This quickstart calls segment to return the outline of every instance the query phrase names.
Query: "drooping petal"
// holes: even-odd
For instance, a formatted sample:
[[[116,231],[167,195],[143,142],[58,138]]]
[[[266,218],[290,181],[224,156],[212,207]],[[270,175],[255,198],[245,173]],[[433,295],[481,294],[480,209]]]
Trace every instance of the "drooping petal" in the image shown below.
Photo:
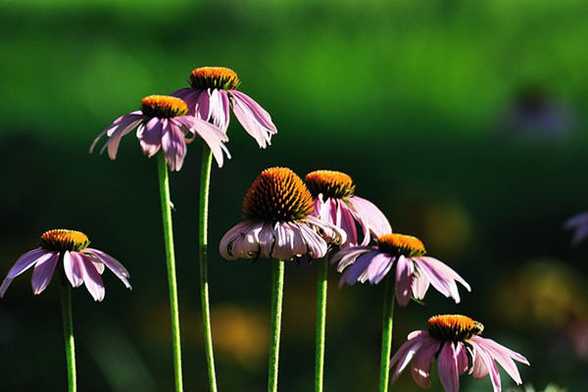
[[[433,339],[429,339],[423,343],[423,344],[419,351],[415,355],[411,365],[411,375],[416,384],[422,388],[429,388],[431,384],[430,378],[430,374],[432,362],[439,348],[439,343]]]
[[[480,357],[480,359],[483,363],[489,374],[493,387],[494,392],[501,392],[501,381],[499,371],[490,354],[484,348],[479,345],[476,345],[476,349],[475,354]]]
[[[218,166],[222,168],[225,154],[230,160],[231,156],[224,143],[229,140],[224,132],[214,125],[198,118],[188,118],[184,116],[174,119],[180,122],[191,131],[196,133],[204,140],[211,150]]]
[[[421,336],[403,343],[395,354],[390,361],[390,367],[395,369],[392,375],[392,382],[396,381],[400,375],[408,365],[417,353],[421,348],[425,342],[428,342],[427,337]]]
[[[165,118],[162,121],[163,132],[161,141],[163,150],[165,154],[166,160],[171,171],[178,171],[181,169],[186,153],[186,144],[183,132],[174,124],[168,122]]]
[[[460,303],[460,297],[456,282],[456,281],[460,283],[469,291],[471,291],[469,284],[459,275],[456,272],[440,261],[433,258],[424,256],[412,258],[418,267],[420,272],[428,278],[433,287],[447,297],[453,298],[456,303]]]
[[[95,258],[95,259],[99,260],[100,264],[105,265],[110,271],[114,273],[116,277],[122,281],[126,288],[132,288],[129,282],[130,275],[127,269],[117,260],[108,254],[100,250],[93,248],[88,248],[83,252],[89,254]]]
[[[251,110],[251,112],[255,117],[256,121],[260,123],[260,125],[268,130],[272,135],[277,133],[277,129],[273,122],[272,122],[270,114],[264,109],[254,100],[246,94],[240,91],[236,90],[231,90],[231,96],[239,100],[246,106]]]
[[[403,256],[397,256],[396,265],[395,269],[396,273],[396,282],[395,286],[396,300],[400,306],[406,306],[410,301],[412,292],[411,288],[412,288],[414,269],[412,260]]]
[[[210,94],[209,105],[209,121],[210,121],[224,132],[226,132],[228,128],[230,119],[230,105],[228,97],[227,92],[223,90],[213,89]]]
[[[195,114],[198,118],[208,122],[210,119],[211,114],[210,107],[210,89],[206,89],[204,90],[200,90],[196,96],[195,103]]]
[[[484,350],[503,367],[509,376],[514,380],[517,385],[522,385],[522,380],[520,374],[516,365],[512,358],[516,358],[520,362],[524,363],[528,365],[529,363],[525,357],[501,345],[490,339],[474,336],[471,340]]]
[[[59,253],[53,253],[50,257],[44,258],[43,256],[43,260],[39,259],[34,268],[31,281],[32,288],[35,295],[37,295],[43,292],[49,284],[51,280],[55,270],[55,268],[59,260]]]
[[[424,299],[430,285],[430,281],[419,269],[418,263],[414,265],[415,269],[412,285],[412,294],[415,299],[420,300]]]
[[[64,271],[67,278],[72,286],[73,287],[80,287],[83,283],[82,265],[83,261],[80,256],[78,252],[65,251],[63,255]]]
[[[350,265],[354,263],[359,256],[365,253],[376,250],[370,247],[348,247],[342,249],[333,255],[330,260],[333,264],[338,263],[337,267],[337,271],[342,272]]]
[[[357,228],[359,222],[357,222],[351,209],[345,202],[341,200],[337,200],[340,207],[340,221],[338,225],[342,229],[346,232],[347,236],[347,241],[345,242],[345,246],[354,246],[359,244],[359,236]]]
[[[13,280],[15,278],[25,272],[38,262],[42,262],[52,257],[55,253],[46,250],[42,248],[36,248],[32,250],[27,252],[20,257],[9,271],[6,277],[0,286],[0,298],[2,298]]]
[[[457,354],[452,343],[448,342],[443,345],[437,360],[438,371],[440,380],[444,388],[445,392],[459,392],[459,376],[457,358]]]
[[[346,241],[346,234],[343,230],[336,226],[322,221],[318,218],[314,216],[308,216],[300,222],[306,225],[313,230],[329,245],[335,245],[339,246]]]
[[[253,137],[261,148],[265,148],[271,144],[271,136],[276,133],[275,126],[272,128],[268,128],[265,124],[266,122],[261,121],[254,111],[250,106],[248,101],[243,99],[244,94],[232,89],[231,94],[233,106],[233,112],[247,133]]]
[[[142,149],[144,154],[150,158],[154,156],[161,148],[163,131],[162,126],[162,121],[158,118],[151,118],[144,126],[140,126],[137,135]]]
[[[89,151],[92,152],[100,138],[105,134],[108,138],[105,145],[100,152],[103,152],[106,147],[108,150],[109,159],[115,160],[117,154],[119,145],[122,138],[139,126],[142,121],[142,112],[133,112],[120,117],[115,120],[108,129],[107,129],[95,139]]]
[[[391,233],[392,229],[388,220],[379,208],[369,201],[358,196],[353,196],[348,200],[353,209],[364,222],[369,230],[378,237],[382,235]],[[370,233],[364,233],[364,236],[368,234]]]
[[[103,300],[105,295],[105,290],[102,279],[100,275],[91,261],[87,258],[81,258],[84,260],[81,264],[84,283],[88,291],[96,302],[99,302]]]

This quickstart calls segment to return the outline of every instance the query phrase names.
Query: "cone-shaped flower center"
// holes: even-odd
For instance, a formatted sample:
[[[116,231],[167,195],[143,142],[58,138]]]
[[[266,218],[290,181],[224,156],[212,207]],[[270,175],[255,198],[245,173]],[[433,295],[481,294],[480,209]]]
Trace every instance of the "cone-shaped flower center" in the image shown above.
[[[378,237],[378,246],[382,251],[396,255],[400,255],[412,257],[417,256],[422,256],[427,253],[425,247],[421,240],[413,236],[393,233],[394,234],[386,234]]]
[[[439,315],[431,317],[428,321],[428,330],[430,335],[435,338],[442,341],[450,341],[455,342],[467,340],[475,335],[479,335],[483,332],[484,328],[483,324],[466,316],[460,315]]]
[[[289,222],[305,218],[314,210],[312,196],[302,180],[291,170],[287,168],[275,167],[266,169],[256,178],[247,191],[244,198],[242,209],[243,213],[247,218],[269,222]]]
[[[228,90],[237,88],[239,86],[240,82],[239,78],[236,72],[229,68],[223,67],[201,67],[193,69],[190,78],[190,85],[195,89],[206,89],[210,88],[215,89],[221,89]]]
[[[149,117],[168,118],[186,115],[188,112],[188,108],[186,103],[182,99],[170,96],[158,95],[153,95],[142,98],[142,111],[145,116]]]
[[[44,232],[41,236],[41,247],[47,250],[60,252],[63,251],[80,251],[88,247],[90,241],[86,235],[79,231],[63,229],[55,229]]]
[[[326,170],[318,170],[308,173],[305,178],[305,179],[309,189],[314,197],[316,197],[322,193],[325,197],[341,199],[353,196],[355,190],[355,186],[351,177],[343,172]]]

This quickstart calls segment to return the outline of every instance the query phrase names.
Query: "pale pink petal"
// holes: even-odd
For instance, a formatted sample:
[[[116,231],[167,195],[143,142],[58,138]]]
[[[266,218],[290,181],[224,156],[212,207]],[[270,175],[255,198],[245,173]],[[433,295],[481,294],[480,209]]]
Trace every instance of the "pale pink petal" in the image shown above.
[[[263,227],[263,223],[248,221],[244,221],[232,227],[222,238],[219,244],[219,252],[224,259],[228,260],[245,259],[258,258],[260,254],[259,235]]]
[[[41,259],[37,262],[33,271],[31,283],[34,295],[37,295],[43,292],[49,284],[51,280],[55,270],[55,268],[59,260],[59,253],[54,253],[52,254],[47,254]]]
[[[166,160],[171,171],[178,171],[181,169],[186,153],[186,144],[183,132],[174,124],[168,124],[165,118],[163,121],[162,119],[163,132],[161,141],[163,150],[165,154]]]
[[[429,279],[421,272],[420,272],[418,268],[418,264],[415,264],[415,271],[412,284],[412,294],[415,299],[420,300],[424,299],[430,285]]]
[[[83,261],[81,257],[78,252],[73,252],[65,251],[63,255],[63,265],[65,274],[70,283],[73,287],[80,287],[83,283],[82,265]]]
[[[396,274],[395,291],[397,303],[401,306],[406,306],[410,302],[412,291],[412,284],[414,269],[412,260],[401,255],[397,257],[395,268]]]
[[[151,158],[160,150],[163,130],[162,127],[162,121],[158,118],[152,118],[144,126],[140,126],[138,131],[137,136],[140,142],[141,147],[145,155]]]
[[[229,114],[230,104],[228,99],[227,92],[223,90],[213,89],[210,94],[209,107],[209,121],[211,120],[214,124],[224,132],[228,129],[230,119]]]
[[[444,343],[443,347],[440,352],[437,360],[438,372],[440,380],[444,388],[445,392],[459,392],[459,377],[457,357],[454,347],[452,343]]]
[[[116,157],[121,139],[136,128],[137,128],[142,121],[142,114],[131,113],[122,117],[118,123],[116,120],[106,132],[108,139],[105,146],[108,150],[108,154],[110,159],[114,160]],[[97,138],[91,148],[92,151],[98,140]],[[101,152],[105,149],[103,148]]]
[[[471,340],[484,350],[503,367],[509,376],[514,380],[517,385],[522,385],[522,380],[517,367],[512,358],[512,354],[516,354],[518,359],[523,360],[521,362],[528,364],[528,361],[524,357],[517,353],[515,353],[503,346],[489,339],[486,339],[475,335]]]
[[[277,129],[273,122],[272,122],[270,114],[264,109],[255,101],[250,97],[244,93],[240,91],[236,90],[231,90],[231,96],[241,101],[244,105],[248,107],[258,123],[270,133],[275,134],[277,133]]]
[[[248,105],[246,101],[244,101],[240,95],[236,95],[232,92],[233,112],[247,133],[253,137],[261,148],[265,148],[271,144],[271,136],[276,132],[266,127],[261,123]]]
[[[370,231],[377,237],[387,234],[392,233],[392,229],[388,220],[379,208],[369,201],[358,196],[353,196],[349,199],[349,203],[366,224]]]
[[[191,130],[195,132],[204,140],[211,150],[218,166],[222,168],[224,160],[225,153],[230,160],[231,156],[227,148],[224,144],[228,139],[225,133],[214,125],[197,118],[193,118]]]
[[[427,337],[423,335],[414,339],[409,340],[401,345],[401,346],[391,359],[390,362],[390,367],[395,369],[392,375],[392,380],[395,381],[408,365],[415,355],[423,345],[426,342],[428,342]]]
[[[370,247],[348,247],[342,249],[333,255],[330,260],[333,264],[338,263],[337,267],[337,271],[341,272],[350,265],[354,263],[359,256],[363,254],[375,250]]]
[[[127,269],[117,260],[111,256],[104,252],[97,249],[92,248],[88,248],[83,252],[90,254],[95,258],[100,261],[99,265],[106,266],[110,271],[114,273],[116,277],[120,279],[127,288],[132,289],[131,285],[128,279],[130,275]],[[100,272],[99,267],[97,267],[97,271]]]
[[[41,248],[37,248],[25,253],[19,258],[15,264],[9,271],[6,277],[0,286],[0,298],[4,297],[6,292],[14,278],[25,272],[37,263],[42,262],[52,257],[56,254]]]
[[[414,257],[413,260],[417,265],[419,269],[419,272],[422,272],[423,276],[427,278],[433,286],[436,289],[447,297],[453,298],[456,303],[460,303],[460,297],[456,282],[456,281],[460,283],[469,291],[471,291],[469,284],[454,271],[442,262],[431,257],[426,257]]]
[[[429,388],[431,384],[430,377],[430,373],[432,362],[439,348],[439,342],[432,339],[428,339],[416,354],[411,364],[411,375],[416,384],[422,388]]]
[[[484,365],[489,372],[490,377],[493,387],[494,392],[501,392],[501,381],[499,371],[490,354],[490,353],[486,352],[484,348],[478,345],[477,344],[476,351],[476,355],[479,356]]]
[[[105,291],[102,279],[100,275],[91,261],[86,258],[83,258],[83,262],[81,264],[84,283],[87,289],[95,301],[99,302],[103,300],[105,295]]]

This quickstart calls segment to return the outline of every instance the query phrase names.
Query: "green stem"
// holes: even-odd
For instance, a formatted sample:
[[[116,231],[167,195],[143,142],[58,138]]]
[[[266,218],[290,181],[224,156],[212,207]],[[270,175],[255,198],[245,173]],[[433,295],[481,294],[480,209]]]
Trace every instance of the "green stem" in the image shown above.
[[[316,320],[315,343],[316,348],[315,357],[315,392],[323,392],[324,376],[324,364],[325,346],[326,324],[327,298],[327,288],[328,262],[325,260],[318,261],[319,267],[317,278],[317,297]]]
[[[203,144],[200,183],[199,212],[199,235],[198,239],[199,253],[200,277],[200,296],[202,316],[202,326],[210,392],[216,392],[217,390],[213,345],[211,327],[209,297],[207,249],[208,245],[208,211],[212,154],[210,148],[205,144]]]
[[[269,361],[268,380],[268,392],[278,392],[278,378],[279,358],[280,342],[281,326],[284,279],[284,275],[285,265],[284,261],[277,261],[273,261],[272,284],[271,326],[271,337]]]
[[[181,363],[181,346],[180,333],[179,310],[177,288],[174,245],[171,209],[170,193],[168,171],[164,155],[161,151],[158,155],[158,168],[163,229],[166,254],[169,295],[171,319],[171,324],[173,359],[175,383],[175,392],[183,392],[182,368]]]
[[[381,392],[387,392],[389,387],[390,362],[393,326],[394,298],[394,293],[393,274],[389,274],[389,276],[386,280],[383,313],[382,337],[380,379],[379,390]]]
[[[68,283],[63,279],[60,290],[61,298],[64,334],[65,350],[67,366],[68,388],[68,392],[76,392],[77,388],[76,377],[76,368],[75,347],[72,312],[71,297],[71,288]]]

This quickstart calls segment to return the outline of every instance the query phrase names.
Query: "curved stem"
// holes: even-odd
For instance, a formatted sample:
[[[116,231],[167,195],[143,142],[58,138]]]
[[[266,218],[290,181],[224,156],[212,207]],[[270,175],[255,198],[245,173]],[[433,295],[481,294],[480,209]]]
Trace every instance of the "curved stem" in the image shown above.
[[[284,279],[284,275],[285,265],[284,261],[279,260],[273,261],[272,285],[271,326],[271,339],[269,360],[268,381],[268,392],[278,392],[278,378],[279,358],[280,342],[281,326]]]
[[[67,365],[68,391],[71,392],[76,392],[77,388],[76,375],[75,340],[74,339],[73,322],[71,300],[71,288],[64,278],[62,279],[60,291],[61,302],[64,333],[65,350]]]
[[[381,358],[379,392],[387,392],[389,387],[390,362],[393,326],[394,298],[394,283],[393,285],[394,274],[390,273],[388,278],[386,281],[383,312],[382,337]]]
[[[179,310],[177,288],[175,260],[172,219],[168,171],[164,155],[161,151],[158,155],[158,168],[163,229],[166,255],[171,321],[172,344],[175,385],[175,392],[183,392],[182,368],[181,363],[181,344],[180,333]]]
[[[327,298],[327,288],[328,262],[325,260],[318,261],[317,290],[315,344],[315,392],[323,392],[324,376],[324,362],[325,346],[326,324]]]
[[[202,316],[202,327],[207,366],[209,385],[210,392],[217,392],[214,356],[211,327],[209,297],[208,278],[208,262],[207,258],[208,236],[208,211],[212,154],[211,150],[207,145],[203,143],[200,183],[199,208],[199,235],[198,239],[199,253],[200,277],[200,296]]]

